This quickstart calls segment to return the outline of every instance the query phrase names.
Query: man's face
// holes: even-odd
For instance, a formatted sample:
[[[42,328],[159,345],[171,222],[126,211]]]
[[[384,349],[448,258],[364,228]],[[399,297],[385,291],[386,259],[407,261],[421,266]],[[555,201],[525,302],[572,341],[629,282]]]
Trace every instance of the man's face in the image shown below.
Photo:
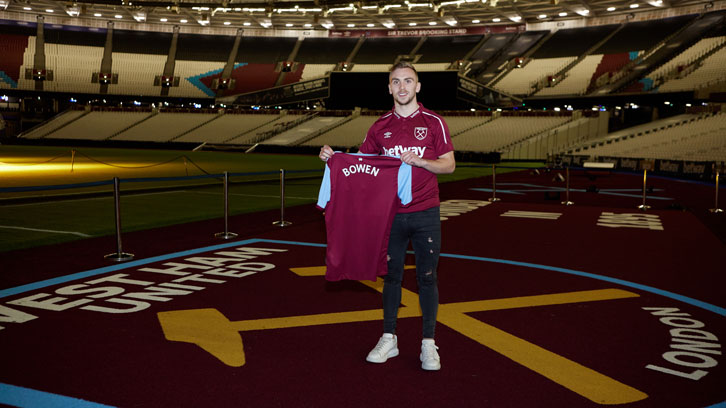
[[[411,68],[400,68],[391,72],[389,79],[389,91],[393,96],[395,102],[399,105],[406,105],[416,101],[416,95],[420,89],[420,84],[418,81],[416,73]]]

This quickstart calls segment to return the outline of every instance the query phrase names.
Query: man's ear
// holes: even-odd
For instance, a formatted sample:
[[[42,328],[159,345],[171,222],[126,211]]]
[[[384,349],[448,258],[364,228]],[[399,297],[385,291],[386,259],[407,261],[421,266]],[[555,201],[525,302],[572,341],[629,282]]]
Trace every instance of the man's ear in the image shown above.
[[[416,93],[420,93],[419,92],[421,88],[421,83],[419,82],[417,82],[416,89]]]
[[[390,83],[388,85],[389,94],[393,94],[393,93]]]

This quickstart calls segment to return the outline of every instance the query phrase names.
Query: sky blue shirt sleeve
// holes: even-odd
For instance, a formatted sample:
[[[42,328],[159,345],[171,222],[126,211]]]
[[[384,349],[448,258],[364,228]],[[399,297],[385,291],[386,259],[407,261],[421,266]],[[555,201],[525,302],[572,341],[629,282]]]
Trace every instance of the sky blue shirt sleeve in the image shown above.
[[[330,199],[331,195],[331,191],[330,168],[326,162],[323,178],[320,189],[318,199],[317,206],[321,208],[325,208]]]
[[[398,195],[403,205],[409,204],[412,200],[412,170],[411,166],[407,164],[402,162],[399,168],[398,175]]]

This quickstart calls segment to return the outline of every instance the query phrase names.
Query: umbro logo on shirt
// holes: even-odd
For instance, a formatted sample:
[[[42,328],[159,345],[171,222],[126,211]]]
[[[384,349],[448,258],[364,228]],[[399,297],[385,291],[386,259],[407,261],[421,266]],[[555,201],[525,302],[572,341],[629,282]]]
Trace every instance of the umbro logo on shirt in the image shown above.
[[[390,138],[392,134],[392,132],[385,132],[384,134],[384,138]]]

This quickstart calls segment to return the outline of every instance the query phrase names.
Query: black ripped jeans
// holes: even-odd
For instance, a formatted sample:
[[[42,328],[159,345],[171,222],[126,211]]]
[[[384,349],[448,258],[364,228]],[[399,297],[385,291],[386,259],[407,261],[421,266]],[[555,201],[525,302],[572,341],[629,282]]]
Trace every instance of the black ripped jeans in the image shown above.
[[[388,272],[384,280],[383,297],[384,319],[384,333],[395,334],[398,311],[401,301],[403,272],[407,248],[411,241],[415,254],[416,272],[419,294],[419,303],[421,308],[423,320],[423,338],[434,338],[438,304],[437,267],[441,244],[440,211],[439,206],[419,212],[396,214],[390,233],[388,248]]]

